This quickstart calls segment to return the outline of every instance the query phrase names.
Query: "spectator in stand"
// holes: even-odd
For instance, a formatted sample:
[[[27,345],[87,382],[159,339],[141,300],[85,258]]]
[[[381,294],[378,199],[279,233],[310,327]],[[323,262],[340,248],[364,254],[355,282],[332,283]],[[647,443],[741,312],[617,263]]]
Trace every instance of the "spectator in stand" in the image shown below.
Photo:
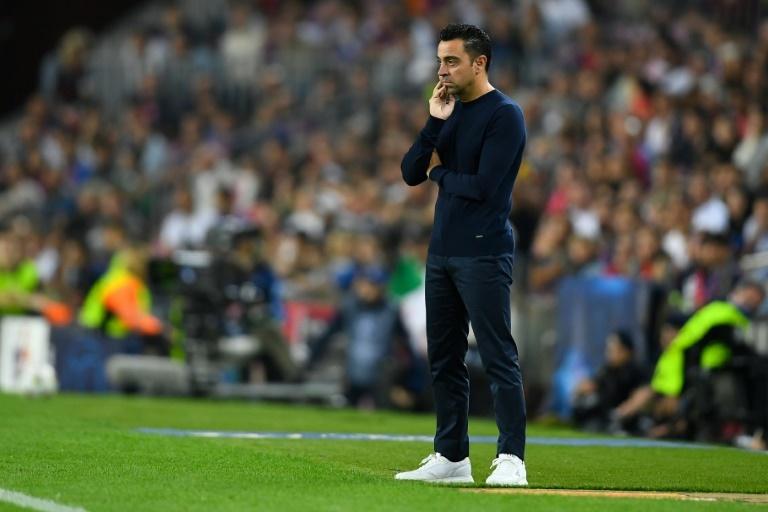
[[[220,46],[226,72],[231,80],[238,85],[254,85],[258,76],[258,71],[263,65],[263,54],[266,43],[266,28],[262,20],[252,12],[247,2],[239,1],[234,3],[230,12],[230,26],[221,37]]]
[[[640,278],[651,281],[662,282],[668,277],[668,273],[661,263],[659,258],[661,254],[661,249],[659,237],[655,229],[651,226],[640,226],[635,235],[634,247],[635,257],[637,268],[637,274]]]
[[[577,277],[595,277],[602,274],[602,265],[598,258],[598,248],[595,240],[588,237],[574,234],[567,240],[567,255],[568,259],[566,269],[567,275]]]
[[[754,187],[760,183],[761,174],[768,160],[768,133],[766,129],[764,105],[751,104],[748,111],[742,138],[732,154],[733,163],[745,174],[747,183]]]
[[[85,30],[81,28],[73,28],[66,33],[62,39],[55,59],[50,59],[45,63],[42,71],[43,79],[41,86],[45,94],[50,98],[55,98],[66,104],[71,104],[83,99],[87,76],[87,55],[91,42],[91,35]]]
[[[754,199],[752,209],[752,214],[746,222],[744,226],[744,230],[743,234],[746,253],[763,252],[768,251],[768,188],[759,190]]]
[[[635,275],[636,269],[634,240],[631,233],[620,235],[615,241],[607,263],[604,268],[604,274],[608,276],[616,276],[631,277]]]
[[[739,270],[732,253],[727,235],[707,233],[696,238],[692,245],[692,252],[693,266],[682,276],[681,293],[681,301],[678,307],[683,313],[690,313],[702,307],[713,300],[723,300],[739,278]]]
[[[727,232],[729,225],[729,215],[727,206],[720,198],[713,194],[708,176],[703,173],[696,173],[690,177],[688,185],[688,193],[693,207],[691,223],[694,230],[698,232],[721,233]]]
[[[205,211],[196,211],[193,206],[192,196],[188,189],[182,186],[177,189],[174,195],[174,208],[163,220],[158,239],[159,249],[161,253],[168,253],[178,249],[187,249],[201,246],[209,229],[213,226],[214,218],[210,213]]]
[[[546,291],[554,289],[556,283],[566,270],[567,254],[565,250],[565,244],[570,234],[570,224],[567,217],[563,214],[548,216],[544,218],[533,243],[532,254],[533,258],[531,267],[530,284],[533,291]]]
[[[567,196],[568,202],[568,213],[573,232],[578,236],[589,239],[597,239],[600,235],[600,220],[594,208],[592,198],[592,194],[586,181],[577,178],[569,187]]]
[[[729,230],[729,236],[731,245],[739,254],[745,250],[744,228],[748,219],[750,203],[749,195],[746,189],[741,186],[733,186],[726,191],[724,199],[728,208],[730,221]],[[749,248],[751,253],[753,248]]]

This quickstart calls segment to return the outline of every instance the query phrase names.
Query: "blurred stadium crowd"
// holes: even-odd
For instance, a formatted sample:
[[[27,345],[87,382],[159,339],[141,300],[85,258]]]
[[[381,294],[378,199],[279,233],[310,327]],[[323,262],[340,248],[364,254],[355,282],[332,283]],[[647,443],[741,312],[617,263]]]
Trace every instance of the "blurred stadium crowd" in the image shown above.
[[[523,106],[529,132],[525,160],[515,187],[512,218],[518,239],[516,301],[554,294],[563,277],[620,276],[656,283],[676,311],[689,315],[711,301],[725,298],[743,274],[739,258],[768,250],[768,23],[760,17],[759,2],[554,0],[453,2],[436,0],[303,2],[202,0],[151,4],[98,39],[83,29],[72,29],[41,66],[39,90],[1,132],[0,211],[4,271],[23,260],[34,261],[41,295],[77,310],[116,252],[130,241],[145,243],[156,260],[186,249],[231,250],[216,231],[258,229],[259,244],[252,255],[269,271],[259,282],[272,302],[268,315],[285,323],[287,301],[321,301],[338,307],[351,292],[371,303],[408,304],[399,309],[413,359],[424,353],[422,305],[405,300],[419,287],[437,187],[406,187],[400,176],[400,160],[427,118],[426,98],[436,79],[435,48],[438,29],[456,19],[487,28],[493,42],[492,83]],[[386,315],[371,320],[373,332],[398,332]],[[353,306],[339,308],[354,316],[367,309]],[[311,349],[310,362],[321,356]]]

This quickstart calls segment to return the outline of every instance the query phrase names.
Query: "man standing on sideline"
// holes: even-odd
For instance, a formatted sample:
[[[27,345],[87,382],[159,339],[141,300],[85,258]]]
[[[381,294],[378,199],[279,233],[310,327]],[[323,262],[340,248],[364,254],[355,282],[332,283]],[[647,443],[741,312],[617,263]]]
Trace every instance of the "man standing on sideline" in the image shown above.
[[[522,380],[516,345],[511,333],[510,288],[512,281],[514,239],[510,222],[511,192],[521,161],[526,139],[522,109],[488,82],[488,69],[491,59],[491,43],[488,35],[476,26],[451,23],[441,31],[438,47],[439,80],[429,101],[429,119],[416,141],[404,157],[401,167],[404,181],[412,187],[429,179],[439,186],[426,270],[426,296],[428,351],[435,401],[437,421],[434,449],[418,469],[396,474],[395,479],[448,483],[472,483],[468,432],[469,378],[464,360],[468,347],[468,327],[471,322],[485,371],[490,380],[499,434],[497,452],[487,484],[506,486],[527,485],[524,453],[526,420]]]

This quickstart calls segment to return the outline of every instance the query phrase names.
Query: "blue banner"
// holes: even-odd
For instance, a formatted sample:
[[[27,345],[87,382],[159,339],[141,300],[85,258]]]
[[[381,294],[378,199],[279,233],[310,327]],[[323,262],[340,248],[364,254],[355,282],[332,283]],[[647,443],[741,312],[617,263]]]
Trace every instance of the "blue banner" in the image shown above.
[[[556,357],[556,368],[553,378],[551,410],[559,416],[569,418],[574,388],[582,379],[594,375],[603,362],[606,339],[611,332],[621,329],[629,333],[634,341],[635,355],[639,361],[644,361],[646,356],[645,332],[647,327],[650,302],[650,285],[645,282],[619,277],[592,277],[588,278],[567,278],[562,281],[558,291]]]

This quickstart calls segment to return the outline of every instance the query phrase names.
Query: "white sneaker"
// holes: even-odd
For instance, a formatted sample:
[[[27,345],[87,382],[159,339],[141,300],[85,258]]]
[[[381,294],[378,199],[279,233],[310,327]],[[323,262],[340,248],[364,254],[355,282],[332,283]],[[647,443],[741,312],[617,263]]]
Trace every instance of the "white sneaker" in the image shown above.
[[[438,453],[432,453],[422,460],[418,469],[411,471],[396,473],[395,480],[405,480],[422,481],[436,483],[474,483],[471,471],[471,466],[469,457],[457,462],[452,462]]]
[[[499,454],[497,458],[493,460],[491,467],[493,471],[486,481],[486,485],[497,486],[526,486],[528,485],[525,465],[523,461],[515,455],[507,454]]]

